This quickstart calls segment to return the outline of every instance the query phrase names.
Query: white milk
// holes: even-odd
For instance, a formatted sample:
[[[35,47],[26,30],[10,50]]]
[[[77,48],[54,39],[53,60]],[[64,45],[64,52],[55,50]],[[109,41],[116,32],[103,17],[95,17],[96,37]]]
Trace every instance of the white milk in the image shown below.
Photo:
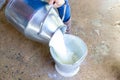
[[[67,64],[71,64],[75,62],[78,58],[77,55],[76,55],[67,48],[64,41],[63,32],[62,34],[61,30],[57,30],[53,36],[50,41],[49,46],[52,47],[52,48],[59,59],[62,63]]]

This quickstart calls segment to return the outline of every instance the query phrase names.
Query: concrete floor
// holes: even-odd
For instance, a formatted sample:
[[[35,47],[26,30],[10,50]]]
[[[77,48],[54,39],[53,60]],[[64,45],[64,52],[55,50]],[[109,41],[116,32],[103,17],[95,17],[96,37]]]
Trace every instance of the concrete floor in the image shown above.
[[[4,14],[4,10],[3,8],[0,12],[0,80],[120,80],[120,28],[120,0],[80,0],[74,1],[76,0],[70,0],[71,7],[72,11],[72,34],[76,35],[82,38],[86,43],[89,49],[88,54],[84,62],[82,63],[81,68],[78,74],[73,77],[69,78],[64,78],[66,77],[61,76],[55,71],[54,66],[54,62],[49,53],[49,49],[48,45],[45,45],[41,43],[35,42],[31,40],[28,39],[14,28],[11,24],[6,21]]]

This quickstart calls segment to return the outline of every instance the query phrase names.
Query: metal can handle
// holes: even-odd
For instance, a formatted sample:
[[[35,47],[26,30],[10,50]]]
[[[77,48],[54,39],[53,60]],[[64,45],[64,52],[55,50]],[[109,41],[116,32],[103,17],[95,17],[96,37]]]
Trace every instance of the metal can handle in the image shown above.
[[[49,14],[51,10],[53,7],[53,5],[50,5],[50,8],[44,18],[41,22],[40,25],[40,29],[38,33],[38,35],[40,35],[43,25],[45,21],[45,20]]]
[[[66,6],[66,1],[65,1],[63,14],[62,18],[62,22],[64,20],[66,12],[67,4]]]

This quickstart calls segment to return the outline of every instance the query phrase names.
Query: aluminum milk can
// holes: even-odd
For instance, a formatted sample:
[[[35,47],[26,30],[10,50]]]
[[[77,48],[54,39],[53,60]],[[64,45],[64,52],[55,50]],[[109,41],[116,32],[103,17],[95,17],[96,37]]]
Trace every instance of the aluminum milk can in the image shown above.
[[[6,7],[5,12],[6,17],[11,24],[12,24],[22,33],[28,38],[39,42],[48,43],[50,40],[52,36],[55,32],[58,28],[59,29],[63,32],[65,32],[66,28],[66,27],[60,18],[58,14],[54,8],[46,2],[38,0],[10,0]]]

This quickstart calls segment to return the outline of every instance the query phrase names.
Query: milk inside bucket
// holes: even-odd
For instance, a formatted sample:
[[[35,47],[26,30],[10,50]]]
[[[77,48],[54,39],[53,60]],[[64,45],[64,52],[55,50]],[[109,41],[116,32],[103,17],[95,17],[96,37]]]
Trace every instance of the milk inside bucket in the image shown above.
[[[71,77],[77,74],[79,70],[81,64],[85,58],[87,54],[87,47],[83,40],[80,38],[76,36],[69,34],[61,34],[63,33],[59,30],[58,29],[51,39],[49,43],[50,51],[53,58],[55,62],[55,68],[58,73],[65,77]]]

